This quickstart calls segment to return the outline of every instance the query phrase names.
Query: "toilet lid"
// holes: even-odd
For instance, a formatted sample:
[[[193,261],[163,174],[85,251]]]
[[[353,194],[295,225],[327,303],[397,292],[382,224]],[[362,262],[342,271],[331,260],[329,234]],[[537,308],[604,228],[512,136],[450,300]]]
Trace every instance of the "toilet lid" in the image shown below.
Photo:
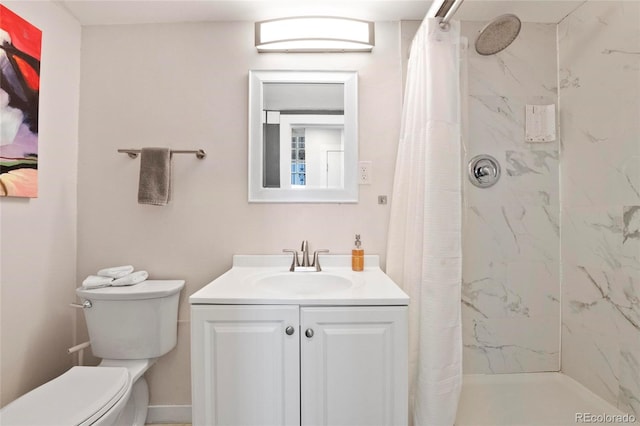
[[[129,387],[129,375],[127,369],[122,367],[73,367],[64,374],[24,395],[6,406],[0,412],[0,418],[3,425],[27,425],[32,426],[49,425],[53,426],[66,425],[90,425],[98,419],[126,394]]]
[[[81,287],[76,289],[76,294],[81,297],[86,299],[101,300],[133,300],[163,298],[178,293],[185,285],[185,280],[146,280],[145,282],[130,286],[105,287],[93,289],[85,289]]]

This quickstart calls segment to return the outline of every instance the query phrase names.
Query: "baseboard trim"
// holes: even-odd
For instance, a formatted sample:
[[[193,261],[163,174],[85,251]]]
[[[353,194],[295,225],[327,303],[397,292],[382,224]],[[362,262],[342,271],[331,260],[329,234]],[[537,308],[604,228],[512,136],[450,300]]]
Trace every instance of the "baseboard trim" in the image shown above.
[[[191,405],[155,405],[148,407],[146,423],[154,424],[155,423],[192,423],[192,416]]]

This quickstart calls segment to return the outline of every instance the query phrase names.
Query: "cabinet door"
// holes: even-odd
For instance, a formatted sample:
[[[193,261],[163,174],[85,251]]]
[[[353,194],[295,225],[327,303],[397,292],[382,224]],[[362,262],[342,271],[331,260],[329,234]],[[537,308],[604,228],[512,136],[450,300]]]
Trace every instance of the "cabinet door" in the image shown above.
[[[326,425],[335,426],[343,425],[358,426],[406,425],[408,413],[408,383],[407,358],[408,352],[407,311],[406,307],[337,307],[301,308],[301,394],[302,426]]]
[[[256,425],[262,426],[275,425],[300,425],[299,389],[299,306],[253,306],[201,305],[192,307],[192,383],[193,425],[213,426]],[[293,327],[293,334],[287,334],[287,327]]]

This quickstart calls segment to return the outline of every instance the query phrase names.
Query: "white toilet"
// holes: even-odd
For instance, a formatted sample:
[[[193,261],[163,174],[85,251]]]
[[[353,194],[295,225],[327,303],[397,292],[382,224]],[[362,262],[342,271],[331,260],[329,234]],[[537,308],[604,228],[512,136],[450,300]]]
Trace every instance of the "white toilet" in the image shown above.
[[[65,373],[17,399],[0,410],[0,423],[4,426],[25,425],[75,426],[82,425],[109,426],[113,425],[132,426],[144,425],[148,406],[148,387],[143,375],[156,359],[175,347],[177,339],[177,321],[179,294],[184,285],[184,280],[148,280],[139,284],[126,287],[109,287],[91,290],[77,289],[76,294],[86,302],[84,310],[93,354],[104,359],[98,367],[73,367]]]

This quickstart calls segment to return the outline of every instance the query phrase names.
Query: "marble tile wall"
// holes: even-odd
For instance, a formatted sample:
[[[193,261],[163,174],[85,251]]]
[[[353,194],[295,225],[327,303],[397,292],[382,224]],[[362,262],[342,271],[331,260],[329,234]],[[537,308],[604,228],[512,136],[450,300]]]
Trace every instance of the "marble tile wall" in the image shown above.
[[[500,162],[503,176],[495,186],[484,189],[476,188],[464,177],[463,264],[462,312],[463,317],[464,373],[505,373],[555,371],[559,369],[560,326],[559,241],[559,142],[530,144],[524,141],[524,113],[526,104],[557,104],[557,57],[555,24],[524,23],[518,38],[505,50],[493,56],[482,56],[476,53],[473,44],[477,34],[486,22],[463,22],[462,31],[469,41],[466,57],[467,62],[466,118],[464,171],[469,159],[478,154],[489,154]]]
[[[562,353],[562,370],[597,394],[625,411],[640,418],[640,1],[590,1],[585,2],[558,25],[559,95],[562,140],[561,161]]]

